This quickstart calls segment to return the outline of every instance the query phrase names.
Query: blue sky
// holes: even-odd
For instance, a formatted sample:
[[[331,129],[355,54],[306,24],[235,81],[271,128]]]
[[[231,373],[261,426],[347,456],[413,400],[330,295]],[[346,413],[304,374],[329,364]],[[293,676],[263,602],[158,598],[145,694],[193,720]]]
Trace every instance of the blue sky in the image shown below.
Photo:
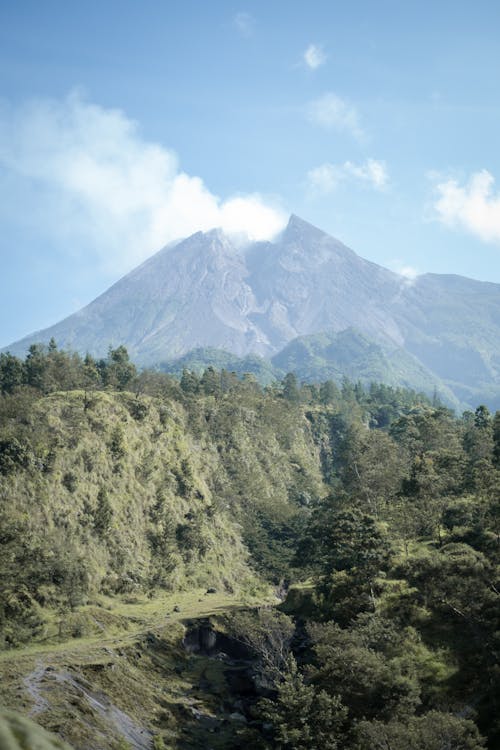
[[[462,2],[312,2],[186,2],[114,0],[81,3],[53,0],[42,3],[21,1],[0,3],[0,346],[59,320],[88,302],[166,242],[213,224],[258,237],[274,236],[291,211],[336,236],[366,258],[410,275],[419,272],[455,273],[500,283],[500,4],[492,1]]]

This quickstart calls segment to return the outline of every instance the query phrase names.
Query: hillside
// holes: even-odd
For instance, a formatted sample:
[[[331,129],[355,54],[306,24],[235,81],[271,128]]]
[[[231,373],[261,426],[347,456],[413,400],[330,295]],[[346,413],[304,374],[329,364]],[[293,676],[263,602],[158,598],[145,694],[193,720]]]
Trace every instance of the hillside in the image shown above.
[[[264,386],[282,379],[286,373],[293,372],[301,382],[314,383],[331,380],[340,386],[344,378],[364,384],[383,382],[391,386],[411,389],[437,397],[452,408],[467,408],[467,401],[460,402],[449,387],[421,364],[419,360],[400,347],[377,344],[355,329],[347,329],[338,333],[324,333],[298,337],[285,346],[283,350],[268,360],[256,355],[249,355],[240,358],[223,350],[208,348],[194,349],[178,359],[160,363],[159,370],[173,374],[180,378],[185,369],[201,375],[207,367],[223,368],[240,376],[251,374]]]
[[[38,360],[38,385],[7,386],[0,365],[0,386],[12,388],[0,400],[0,478],[2,537],[3,592],[11,592],[7,611],[0,615],[0,636],[6,645],[16,645],[44,630],[42,609],[73,608],[100,593],[115,595],[160,589],[175,590],[201,586],[231,591],[254,586],[256,569],[276,582],[283,574],[292,552],[284,550],[280,559],[282,541],[273,538],[274,528],[303,512],[303,498],[319,497],[325,492],[317,448],[310,425],[296,409],[272,395],[264,398],[256,384],[227,376],[228,398],[214,398],[221,385],[215,377],[180,384],[165,375],[137,381],[137,394],[94,389],[57,391],[62,375],[70,388],[86,375],[88,366],[54,350]],[[145,388],[159,395],[145,395]]]
[[[261,385],[268,385],[282,378],[285,373],[281,371],[269,361],[257,355],[248,355],[244,357],[238,357],[226,351],[210,347],[193,349],[181,357],[164,362],[160,362],[158,367],[161,371],[173,374],[180,378],[185,369],[201,376],[207,367],[212,367],[218,370],[224,369],[240,376],[247,374],[253,375]]]
[[[301,381],[314,382],[332,379],[338,383],[345,377],[367,384],[374,382],[383,382],[391,386],[411,388],[426,393],[433,393],[433,388],[442,400],[452,405],[459,405],[450,389],[443,385],[439,386],[438,381],[428,369],[423,366],[417,358],[412,356],[401,347],[377,344],[354,329],[347,329],[338,333],[325,333],[295,338],[279,353],[272,358],[272,363],[283,372],[294,372]]]

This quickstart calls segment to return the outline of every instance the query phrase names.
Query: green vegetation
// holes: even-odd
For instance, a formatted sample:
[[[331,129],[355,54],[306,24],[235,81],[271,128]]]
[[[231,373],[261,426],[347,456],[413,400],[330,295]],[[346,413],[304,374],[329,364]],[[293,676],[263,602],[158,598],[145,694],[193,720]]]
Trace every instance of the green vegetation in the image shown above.
[[[35,747],[38,750],[71,750],[67,744],[56,737],[50,734],[33,722],[11,711],[0,709],[0,747],[4,750],[30,750]]]
[[[459,408],[461,401],[465,405],[475,402],[471,388],[462,388],[463,396],[461,400],[453,392],[461,387],[455,383],[451,388],[410,353],[393,344],[384,346],[371,340],[353,327],[339,332],[326,332],[296,337],[269,360],[252,354],[241,358],[223,350],[210,347],[193,349],[178,359],[160,363],[159,370],[181,377],[183,371],[187,370],[201,376],[207,368],[232,371],[241,376],[250,372],[263,387],[283,379],[287,373],[293,373],[301,382],[316,383],[330,380],[340,386],[345,377],[368,386],[373,382],[383,382],[391,386],[413,389],[429,394],[436,393],[443,402],[453,408]],[[495,398],[495,387],[491,387],[491,399]]]
[[[319,382],[331,379],[339,383],[345,377],[367,384],[374,382],[383,382],[394,387],[401,386],[415,389],[430,394],[437,390],[440,398],[452,407],[458,407],[459,401],[450,388],[415,357],[404,349],[393,344],[384,346],[371,340],[355,328],[348,328],[339,332],[327,332],[297,337],[287,344],[284,349],[272,358],[272,364],[280,371],[289,372],[293,371],[300,380],[311,382]]]
[[[50,347],[32,347],[25,360],[0,354],[0,633],[1,701],[10,707],[35,712],[35,719],[80,750],[95,744],[105,748],[142,747],[135,733],[142,727],[147,747],[281,748],[285,750],[464,749],[496,748],[500,742],[498,649],[500,518],[500,417],[483,406],[457,417],[434,399],[391,386],[348,382],[300,383],[293,373],[263,388],[254,377],[208,367],[200,374],[184,368],[179,380],[166,373],[135,370],[122,346],[99,362]],[[187,628],[209,615],[229,650],[235,642],[247,655],[229,658],[187,653],[180,644]],[[280,611],[256,606],[270,601],[270,584],[283,590],[292,583]]]
[[[285,374],[265,359],[256,355],[248,355],[241,358],[223,350],[212,347],[204,347],[191,350],[183,356],[174,360],[164,362],[159,365],[160,370],[180,377],[183,371],[187,370],[201,376],[207,368],[211,367],[218,371],[223,370],[233,372],[240,376],[247,374],[254,375],[257,381],[264,386],[270,384]]]

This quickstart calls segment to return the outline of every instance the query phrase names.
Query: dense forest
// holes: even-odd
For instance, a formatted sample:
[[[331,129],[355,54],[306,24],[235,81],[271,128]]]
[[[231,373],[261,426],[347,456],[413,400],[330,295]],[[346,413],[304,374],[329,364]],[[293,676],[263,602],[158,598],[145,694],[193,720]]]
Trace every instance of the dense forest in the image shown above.
[[[250,708],[239,746],[301,750],[470,750],[499,747],[500,643],[498,630],[500,527],[500,411],[492,415],[484,405],[459,416],[422,394],[378,384],[342,383],[300,384],[292,373],[264,387],[251,377],[209,367],[200,375],[185,369],[179,377],[156,371],[137,371],[124,347],[113,349],[103,361],[58,350],[53,341],[48,347],[33,345],[25,359],[0,354],[0,650],[21,649],[46,637],[48,624],[57,619],[60,637],[77,638],[87,634],[86,608],[101,596],[116,597],[206,587],[229,592],[256,592],[269,583],[289,593],[281,606],[229,616],[225,627],[250,649],[265,686]]]

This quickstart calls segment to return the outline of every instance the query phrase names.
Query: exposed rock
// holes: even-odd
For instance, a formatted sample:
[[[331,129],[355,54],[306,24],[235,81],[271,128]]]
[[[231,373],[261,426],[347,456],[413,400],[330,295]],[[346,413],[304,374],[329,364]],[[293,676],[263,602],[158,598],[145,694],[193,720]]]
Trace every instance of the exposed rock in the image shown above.
[[[208,655],[212,655],[215,649],[217,641],[217,633],[208,620],[193,624],[189,627],[183,640],[184,648],[190,653],[198,653]]]

